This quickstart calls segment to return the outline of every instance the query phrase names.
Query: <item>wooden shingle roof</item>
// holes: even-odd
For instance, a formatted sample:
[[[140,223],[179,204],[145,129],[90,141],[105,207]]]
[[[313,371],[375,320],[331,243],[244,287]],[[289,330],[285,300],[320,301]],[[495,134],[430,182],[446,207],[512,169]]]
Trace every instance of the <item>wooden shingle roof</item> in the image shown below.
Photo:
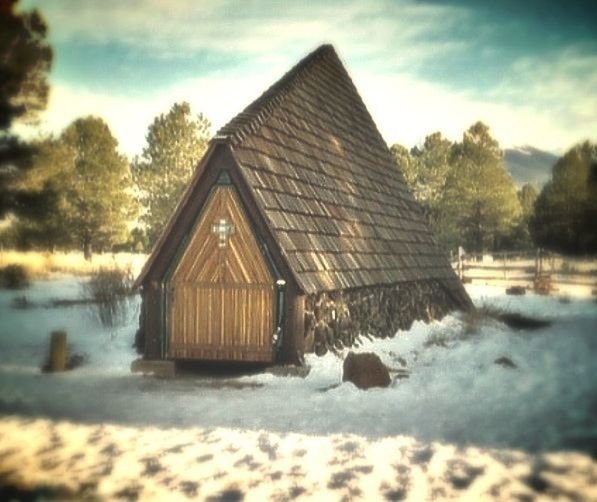
[[[240,168],[302,289],[307,293],[417,280],[436,279],[449,282],[457,280],[446,257],[438,248],[420,207],[411,194],[397,165],[332,45],[324,45],[308,55],[275,84],[218,132],[216,139],[229,143]]]

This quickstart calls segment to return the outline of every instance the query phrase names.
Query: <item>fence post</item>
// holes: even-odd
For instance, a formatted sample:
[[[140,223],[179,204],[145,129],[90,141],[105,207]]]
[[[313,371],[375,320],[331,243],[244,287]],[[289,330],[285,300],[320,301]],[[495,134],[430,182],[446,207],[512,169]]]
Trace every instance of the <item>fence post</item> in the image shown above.
[[[504,252],[503,257],[503,264],[504,280],[508,279],[507,278],[507,252]]]
[[[50,353],[49,370],[52,372],[61,372],[66,370],[67,356],[67,335],[65,331],[54,331],[51,333],[50,348]]]
[[[458,248],[458,274],[461,281],[462,281],[464,276],[463,271],[463,257],[464,251],[461,245]]]
[[[539,248],[539,276],[540,278],[543,273],[543,254],[544,256],[543,249],[541,248]]]

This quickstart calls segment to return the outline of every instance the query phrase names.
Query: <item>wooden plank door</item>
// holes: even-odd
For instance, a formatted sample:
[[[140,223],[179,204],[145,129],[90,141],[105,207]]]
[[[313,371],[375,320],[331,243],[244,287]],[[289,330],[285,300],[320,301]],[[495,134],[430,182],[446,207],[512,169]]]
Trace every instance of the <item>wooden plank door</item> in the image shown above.
[[[232,185],[216,186],[208,200],[168,284],[168,356],[174,358],[221,360],[272,361],[272,339],[274,327],[274,281],[258,245],[247,217],[237,193]]]

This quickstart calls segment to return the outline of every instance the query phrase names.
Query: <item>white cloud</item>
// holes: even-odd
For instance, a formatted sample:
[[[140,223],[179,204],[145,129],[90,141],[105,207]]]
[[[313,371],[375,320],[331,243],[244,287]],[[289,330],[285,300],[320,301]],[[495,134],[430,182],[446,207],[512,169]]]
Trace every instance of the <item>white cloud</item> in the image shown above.
[[[492,132],[503,148],[525,144],[530,144],[539,148],[558,153],[584,138],[579,136],[579,128],[571,128],[564,122],[555,119],[552,109],[542,109],[530,104],[518,106],[472,98],[464,93],[458,93],[439,85],[419,80],[403,75],[384,77],[357,73],[355,82],[386,141],[390,144],[397,142],[408,147],[421,143],[428,134],[438,130],[451,140],[461,140],[463,131],[479,119],[491,127]],[[581,130],[597,131],[597,121],[594,115],[581,125]]]
[[[240,75],[236,78],[202,78],[187,80],[168,88],[157,91],[151,95],[134,98],[95,92],[64,84],[53,85],[47,110],[42,115],[40,124],[34,128],[22,126],[16,128],[17,132],[27,137],[50,133],[58,134],[75,119],[87,115],[95,115],[105,119],[119,143],[120,149],[130,157],[141,153],[143,147],[148,126],[158,114],[167,112],[174,102],[188,101],[195,113],[203,113],[211,120],[214,132],[265,90],[279,75],[270,72],[252,76]]]
[[[477,120],[486,121],[503,147],[528,144],[551,151],[559,152],[581,139],[577,130],[569,128],[565,122],[554,120],[551,109],[539,110],[531,106],[517,106],[487,102],[403,74],[391,75],[378,75],[360,71],[351,71],[353,78],[382,134],[389,144],[396,142],[409,146],[420,143],[428,133],[438,130],[453,141],[460,139],[464,130]],[[88,114],[99,115],[106,120],[119,140],[122,150],[130,156],[141,152],[147,127],[156,115],[167,112],[173,102],[185,100],[190,102],[194,111],[206,114],[212,122],[214,132],[259,95],[285,71],[280,61],[271,71],[257,75],[236,74],[214,78],[208,77],[189,80],[142,98],[131,98],[91,92],[66,85],[57,85],[53,88],[49,106],[43,117],[41,128],[46,131],[58,132],[76,118]],[[589,116],[586,126],[595,125],[595,116]]]
[[[421,42],[425,35],[436,31],[439,25],[444,31],[452,24],[464,22],[467,10],[453,6],[423,5],[409,0],[395,1],[389,0],[321,2],[293,2],[281,1],[265,2],[190,0],[130,0],[126,2],[119,0],[65,0],[40,4],[39,0],[30,1],[39,5],[53,30],[50,34],[55,41],[64,42],[82,39],[104,44],[116,41],[152,50],[156,56],[168,57],[183,51],[210,50],[249,55],[253,58],[269,52],[292,52],[297,45],[308,48],[325,40],[331,40],[350,50],[345,52],[356,55],[379,53],[379,46],[401,48],[408,47],[420,61],[421,56],[450,50],[450,44]]]
[[[433,35],[449,32],[450,27],[466,21],[468,10],[444,5],[424,5],[409,1],[397,2],[386,0],[335,3],[275,2],[261,4],[253,2],[169,0],[95,1],[65,0],[40,5],[51,27],[55,27],[54,39],[65,41],[82,38],[101,43],[117,41],[152,49],[160,58],[198,49],[228,52],[246,58],[251,63],[157,89],[151,95],[124,97],[115,92],[93,92],[83,89],[75,83],[55,82],[49,107],[44,117],[46,130],[58,131],[79,115],[96,114],[106,119],[121,142],[122,149],[130,155],[141,151],[147,126],[158,113],[166,112],[175,101],[186,100],[212,120],[215,130],[256,97],[287,70],[297,58],[323,41],[332,41],[339,50],[382,133],[389,143],[399,142],[411,147],[431,132],[440,130],[451,139],[459,139],[465,129],[477,120],[485,121],[503,146],[529,144],[552,151],[561,151],[590,133],[594,140],[597,129],[597,57],[568,49],[546,61],[525,56],[513,61],[509,71],[485,90],[484,94],[455,90],[441,83],[425,81],[412,69],[421,67],[431,58],[445,58],[467,49],[469,42],[454,38],[442,40]]]

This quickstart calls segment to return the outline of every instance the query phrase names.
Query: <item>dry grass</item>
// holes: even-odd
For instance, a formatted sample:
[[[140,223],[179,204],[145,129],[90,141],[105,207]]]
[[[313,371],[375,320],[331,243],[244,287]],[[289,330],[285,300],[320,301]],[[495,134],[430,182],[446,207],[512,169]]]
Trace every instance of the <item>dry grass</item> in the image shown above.
[[[146,254],[124,253],[113,253],[95,254],[90,262],[85,260],[82,252],[57,252],[53,253],[32,251],[28,252],[22,252],[10,250],[0,250],[0,268],[10,265],[18,265],[23,266],[32,278],[43,278],[53,273],[62,273],[76,275],[93,275],[101,269],[116,269],[129,270],[136,276],[140,271],[147,258]]]
[[[29,275],[26,268],[17,264],[10,264],[0,268],[0,288],[15,289],[26,289],[29,285]]]
[[[115,268],[100,268],[84,285],[84,289],[86,296],[92,299],[97,308],[98,315],[102,325],[109,327],[114,326],[118,324],[125,319],[129,306],[129,298],[133,291],[132,289],[134,281],[133,275],[129,269]]]

